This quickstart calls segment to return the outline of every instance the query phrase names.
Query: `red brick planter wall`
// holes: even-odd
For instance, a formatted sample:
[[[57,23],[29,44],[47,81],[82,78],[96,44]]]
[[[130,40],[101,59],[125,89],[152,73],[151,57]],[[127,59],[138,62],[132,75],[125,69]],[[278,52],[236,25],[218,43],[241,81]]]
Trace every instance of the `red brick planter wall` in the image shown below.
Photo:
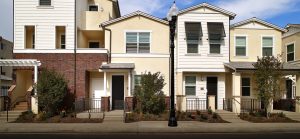
[[[170,108],[170,97],[168,96],[166,96],[165,99],[166,110],[169,110]]]
[[[109,111],[110,111],[110,97],[102,97],[101,100],[101,110],[106,112]]]

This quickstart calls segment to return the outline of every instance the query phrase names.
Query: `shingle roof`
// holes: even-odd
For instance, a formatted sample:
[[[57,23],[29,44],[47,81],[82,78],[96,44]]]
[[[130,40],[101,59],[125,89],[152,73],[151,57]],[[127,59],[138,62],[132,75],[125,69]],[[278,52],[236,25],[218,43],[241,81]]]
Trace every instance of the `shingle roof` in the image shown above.
[[[232,62],[228,63],[224,63],[225,66],[233,70],[255,70],[255,67],[252,65],[256,62]],[[285,62],[283,64],[283,70],[293,70],[300,71],[300,65],[293,64]]]
[[[182,14],[192,10],[194,10],[198,8],[205,7],[215,10],[222,13],[230,16],[230,19],[234,19],[236,15],[235,13],[231,12],[216,6],[206,3],[203,3],[190,7],[187,8],[179,11],[179,14]]]
[[[278,26],[265,21],[255,17],[242,21],[239,22],[231,25],[230,27],[232,28],[247,24],[253,22],[257,22],[259,23],[267,26],[278,30],[283,32],[287,32],[287,30]]]
[[[134,69],[135,68],[135,64],[133,63],[111,63],[107,64],[104,64],[100,66],[100,69]]]
[[[300,24],[289,24],[285,27],[287,28],[291,27],[300,28]]]
[[[167,25],[169,24],[168,21],[164,20],[159,18],[146,13],[140,11],[136,11],[136,12],[131,13],[120,17],[112,20],[108,21],[102,23],[101,26],[106,26],[120,21],[136,16],[143,16],[147,18],[151,19],[155,21],[160,22]]]

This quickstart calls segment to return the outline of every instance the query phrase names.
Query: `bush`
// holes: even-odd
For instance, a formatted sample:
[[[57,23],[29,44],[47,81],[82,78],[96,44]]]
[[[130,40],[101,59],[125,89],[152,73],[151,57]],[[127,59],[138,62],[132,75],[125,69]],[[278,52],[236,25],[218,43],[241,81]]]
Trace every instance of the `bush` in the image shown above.
[[[57,73],[53,70],[51,70],[43,69],[40,74],[38,83],[36,87],[37,89],[39,107],[41,111],[45,111],[47,117],[50,117],[56,114],[59,114],[60,110],[64,109],[63,100],[65,99],[66,95],[68,92],[67,82],[62,75]]]
[[[196,111],[197,115],[200,115],[202,113],[198,110]]]
[[[160,72],[155,73],[153,74],[151,72],[145,73],[141,76],[141,78],[140,85],[135,87],[134,94],[134,96],[137,101],[137,106],[134,110],[141,113],[147,113],[159,115],[165,111],[165,96],[163,91],[162,90],[165,85],[164,80],[164,79],[160,74]]]
[[[215,119],[219,118],[218,117],[217,113],[213,113],[213,114],[212,118]]]
[[[209,113],[210,115],[214,113],[213,112],[210,106],[207,111],[208,111],[208,115]]]

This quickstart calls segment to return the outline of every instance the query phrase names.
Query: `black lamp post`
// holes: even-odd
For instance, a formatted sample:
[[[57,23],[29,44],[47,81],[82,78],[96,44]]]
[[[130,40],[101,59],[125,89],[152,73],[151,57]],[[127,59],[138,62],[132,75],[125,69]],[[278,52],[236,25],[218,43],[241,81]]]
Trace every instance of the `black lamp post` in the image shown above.
[[[176,127],[177,125],[177,121],[175,115],[175,97],[174,92],[175,87],[174,82],[174,51],[175,47],[174,42],[176,26],[178,10],[177,6],[176,8],[175,0],[174,3],[170,9],[168,13],[167,18],[169,22],[170,30],[170,45],[171,55],[170,53],[171,61],[171,68],[170,66],[171,74],[171,83],[170,88],[171,96],[171,102],[170,115],[169,119],[168,126],[172,127]]]

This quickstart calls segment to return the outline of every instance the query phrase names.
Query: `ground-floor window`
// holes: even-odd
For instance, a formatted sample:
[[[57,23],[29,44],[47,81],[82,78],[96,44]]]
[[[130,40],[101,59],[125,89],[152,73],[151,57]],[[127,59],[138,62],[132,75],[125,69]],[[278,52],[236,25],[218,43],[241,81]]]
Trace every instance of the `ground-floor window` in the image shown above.
[[[185,92],[186,96],[192,96],[190,95],[195,96],[196,94],[196,76],[186,76],[185,79]]]
[[[141,84],[141,75],[135,75],[134,78],[134,84],[135,88],[136,86],[140,86]]]
[[[1,96],[8,96],[8,91],[10,87],[8,86],[1,86],[0,95]]]
[[[251,91],[251,79],[249,78],[242,78],[242,96],[250,96],[250,91],[251,93],[250,89]]]

